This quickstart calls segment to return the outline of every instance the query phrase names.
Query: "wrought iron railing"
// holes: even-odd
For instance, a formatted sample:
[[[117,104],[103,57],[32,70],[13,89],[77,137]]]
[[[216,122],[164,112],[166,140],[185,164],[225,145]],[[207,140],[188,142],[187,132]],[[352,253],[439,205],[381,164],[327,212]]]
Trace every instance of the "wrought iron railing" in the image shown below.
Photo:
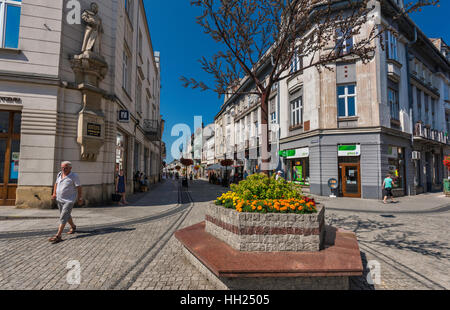
[[[414,136],[424,138],[424,139],[431,140],[445,144],[449,144],[448,134],[442,131],[435,130],[425,126],[422,123],[418,122],[420,123],[416,123],[414,130]]]

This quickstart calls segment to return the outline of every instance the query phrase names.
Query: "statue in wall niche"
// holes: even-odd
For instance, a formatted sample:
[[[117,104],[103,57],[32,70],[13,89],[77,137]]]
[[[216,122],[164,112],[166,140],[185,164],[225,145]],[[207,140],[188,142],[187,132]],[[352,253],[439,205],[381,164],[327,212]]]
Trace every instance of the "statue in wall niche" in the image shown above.
[[[82,53],[89,52],[93,52],[99,55],[101,54],[101,36],[103,32],[102,21],[98,14],[98,5],[95,3],[91,3],[90,10],[85,10],[82,15],[82,20],[86,23],[86,27],[85,34],[82,47]]]

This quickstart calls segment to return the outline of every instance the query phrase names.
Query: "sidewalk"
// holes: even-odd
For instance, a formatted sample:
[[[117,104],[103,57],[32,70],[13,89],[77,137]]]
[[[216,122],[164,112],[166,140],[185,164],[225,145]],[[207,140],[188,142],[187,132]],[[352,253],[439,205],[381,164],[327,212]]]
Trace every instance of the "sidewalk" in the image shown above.
[[[126,206],[111,205],[92,208],[75,208],[72,213],[75,224],[80,228],[88,226],[99,226],[109,224],[113,224],[148,217],[164,213],[178,206],[178,182],[173,180],[165,180],[163,183],[153,185],[149,192],[136,194],[127,198],[130,204]],[[59,210],[21,209],[6,206],[0,208],[0,233],[30,231],[52,229],[57,229],[59,222]]]
[[[450,210],[450,198],[446,197],[443,193],[427,193],[414,196],[409,196],[394,198],[398,203],[390,203],[388,199],[388,204],[383,204],[383,201],[379,200],[360,199],[352,198],[334,198],[312,195],[308,195],[317,201],[325,205],[328,210],[335,210],[359,212],[380,213],[424,213],[437,212],[446,210]]]

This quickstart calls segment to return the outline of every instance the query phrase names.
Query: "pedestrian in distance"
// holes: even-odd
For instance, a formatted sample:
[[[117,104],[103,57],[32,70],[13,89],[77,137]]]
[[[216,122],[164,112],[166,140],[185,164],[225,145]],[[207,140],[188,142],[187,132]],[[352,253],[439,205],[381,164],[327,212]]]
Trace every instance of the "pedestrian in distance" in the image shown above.
[[[73,221],[71,214],[74,206],[78,202],[79,206],[83,204],[81,183],[77,174],[72,172],[72,164],[67,161],[61,163],[61,171],[58,175],[54,187],[52,198],[52,200],[56,200],[57,205],[60,213],[60,223],[57,234],[48,240],[53,243],[58,243],[62,241],[62,234],[67,223],[72,227],[68,233],[69,234],[74,234],[77,228]]]
[[[126,184],[125,180],[124,171],[122,168],[116,178],[116,193],[120,194],[121,196],[121,200],[117,203],[120,205],[124,205],[129,203],[126,200]]]
[[[393,185],[396,185],[391,177],[391,174],[387,174],[387,175],[383,182],[383,186],[382,184],[385,193],[384,194],[384,198],[383,203],[386,204],[387,204],[387,200],[388,198],[392,201],[391,202],[395,203],[397,201],[394,201],[392,191]]]
[[[278,171],[275,178],[278,182],[279,179],[282,179],[282,171]]]

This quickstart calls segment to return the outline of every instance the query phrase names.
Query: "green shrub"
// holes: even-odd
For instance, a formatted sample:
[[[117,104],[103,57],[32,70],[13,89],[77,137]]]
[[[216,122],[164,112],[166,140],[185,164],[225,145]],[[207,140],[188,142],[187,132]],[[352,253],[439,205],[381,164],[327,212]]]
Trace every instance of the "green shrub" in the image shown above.
[[[261,173],[249,176],[246,180],[241,181],[238,185],[234,184],[231,185],[231,190],[237,194],[240,198],[245,200],[276,199],[283,199],[298,198],[302,197],[301,187],[295,184],[286,182],[284,179],[275,180],[274,176],[269,178],[266,174]]]

